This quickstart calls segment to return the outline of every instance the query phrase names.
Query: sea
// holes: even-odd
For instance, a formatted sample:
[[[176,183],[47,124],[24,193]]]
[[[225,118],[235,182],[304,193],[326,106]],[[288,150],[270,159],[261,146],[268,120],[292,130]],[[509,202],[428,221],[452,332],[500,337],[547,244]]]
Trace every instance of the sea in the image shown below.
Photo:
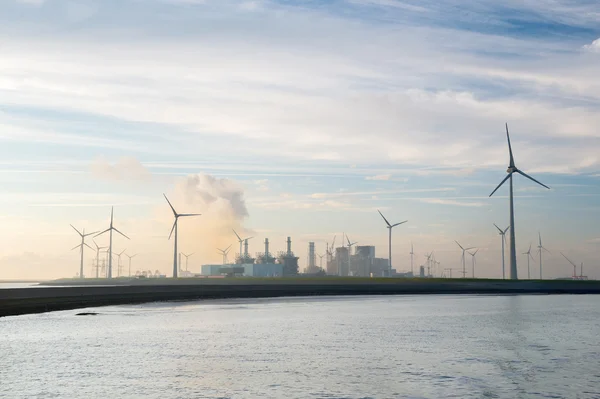
[[[138,305],[104,307],[0,318],[0,398],[174,398],[578,398],[600,398],[600,296],[508,296],[458,296],[424,295],[412,296],[316,297],[153,303]],[[98,315],[80,316],[79,312],[94,312]]]

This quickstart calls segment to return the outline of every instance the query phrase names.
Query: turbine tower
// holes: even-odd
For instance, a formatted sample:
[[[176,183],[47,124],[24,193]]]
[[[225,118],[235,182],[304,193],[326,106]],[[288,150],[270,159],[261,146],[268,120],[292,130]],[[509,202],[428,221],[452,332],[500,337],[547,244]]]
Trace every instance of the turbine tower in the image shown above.
[[[525,255],[527,255],[527,263],[528,279],[531,279],[530,272],[530,259],[531,259],[535,260],[531,254],[531,249],[532,245],[530,244],[528,251],[523,253]]]
[[[107,247],[99,247],[97,243],[96,243],[94,239],[93,242],[96,248],[97,253],[96,254],[96,279],[100,278],[99,277],[99,256],[100,250],[109,248]]]
[[[112,278],[112,236],[113,236],[112,232],[115,231],[123,236],[129,240],[130,238],[121,232],[113,226],[113,222],[114,208],[111,208],[111,214],[110,227],[106,230],[94,236],[94,238],[99,236],[109,231],[109,236],[108,259],[108,274],[107,278]]]
[[[190,257],[195,253],[188,254],[182,253],[183,255],[186,259],[186,268],[185,270],[187,273],[188,269],[188,263],[189,257]]]
[[[546,251],[546,252],[550,253],[551,252],[544,247],[543,247],[540,233],[538,233],[539,237],[539,241],[538,250],[539,259],[540,269],[539,268],[540,276],[540,280],[543,278],[542,273],[542,250]]]
[[[407,222],[407,220],[392,225],[389,222],[379,210],[378,211],[379,213],[385,222],[389,231],[389,274],[391,277],[392,265],[392,229],[397,226]]]
[[[244,258],[243,245],[250,239],[254,237],[251,237],[243,239],[242,239],[235,230],[232,229],[234,233],[238,239],[240,246],[239,252],[240,258]]]
[[[73,248],[71,249],[74,250],[80,247],[80,269],[79,278],[84,278],[83,274],[84,256],[84,251],[83,247],[86,246],[91,249],[93,250],[93,248],[86,243],[85,242],[85,237],[92,235],[97,233],[98,232],[89,233],[85,234],[85,228],[82,233],[72,225],[69,225],[80,235],[81,239],[81,243]]]
[[[129,269],[128,272],[130,278],[131,276],[131,267],[132,259],[138,255],[138,254],[131,255],[125,254],[129,259],[129,266],[128,264]]]
[[[513,174],[517,173],[548,189],[550,188],[528,175],[516,167],[515,164],[511,146],[508,128],[506,123],[506,131],[510,158],[506,176],[490,195],[490,197],[508,180],[510,180],[509,184],[510,218],[510,278],[515,280],[518,279],[517,272],[516,250],[515,237],[514,212],[513,187]]]
[[[505,278],[505,235],[508,230],[510,227],[509,225],[505,230],[500,229],[494,222],[494,225],[498,230],[502,240],[502,274],[504,280]]]
[[[474,247],[463,248],[459,242],[455,240],[455,241],[462,251],[462,255],[463,277],[464,279],[466,277],[466,273],[465,256],[465,252],[471,249],[474,249]]]
[[[478,248],[475,252],[469,252],[469,253],[472,257],[472,277],[474,280],[475,276],[475,268],[476,260],[475,256],[479,250]]]
[[[200,216],[200,214],[178,214],[168,199],[165,194],[163,194],[171,209],[175,218],[175,220],[171,232],[169,236],[169,241],[174,232],[175,233],[174,238],[174,249],[173,272],[173,278],[178,278],[178,258],[177,260],[178,250],[177,248],[178,244],[178,221],[180,217]]]

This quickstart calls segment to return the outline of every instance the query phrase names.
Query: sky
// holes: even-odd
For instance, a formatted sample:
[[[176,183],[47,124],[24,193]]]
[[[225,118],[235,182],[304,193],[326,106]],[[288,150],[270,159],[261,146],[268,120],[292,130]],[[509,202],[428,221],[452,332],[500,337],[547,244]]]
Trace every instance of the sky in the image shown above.
[[[376,256],[387,257],[387,228],[377,212],[378,208],[392,222],[409,220],[394,230],[392,257],[395,270],[410,271],[410,247],[414,245],[414,266],[425,264],[425,254],[433,250],[442,268],[461,269],[461,251],[454,241],[478,248],[476,276],[501,277],[501,239],[494,225],[509,226],[508,186],[504,186],[491,198],[487,197],[504,177],[508,163],[505,122],[510,130],[516,166],[551,187],[549,191],[522,177],[515,176],[515,225],[519,276],[527,276],[526,251],[532,243],[531,276],[539,274],[536,245],[540,232],[545,247],[544,276],[550,278],[569,276],[573,269],[560,253],[565,253],[591,278],[600,278],[600,44],[600,4],[591,0],[490,1],[316,0],[293,1],[183,0],[3,0],[0,7],[0,279],[73,277],[79,270],[78,235],[68,224],[88,232],[106,230],[113,205],[116,227],[132,239],[115,237],[114,252],[137,253],[131,269],[172,272],[173,242],[167,239],[174,219],[162,193],[167,195],[179,213],[203,213],[199,217],[180,220],[180,250],[191,254],[188,268],[199,273],[201,265],[221,261],[217,248],[238,247],[232,228],[250,239],[250,252],[262,251],[264,238],[270,238],[272,251],[283,251],[288,235],[304,269],[309,241],[315,241],[318,254],[325,251],[326,242],[339,244],[343,233],[363,245],[376,245]],[[85,275],[90,275],[95,252],[85,249]],[[107,245],[107,237],[99,236],[96,243]]]

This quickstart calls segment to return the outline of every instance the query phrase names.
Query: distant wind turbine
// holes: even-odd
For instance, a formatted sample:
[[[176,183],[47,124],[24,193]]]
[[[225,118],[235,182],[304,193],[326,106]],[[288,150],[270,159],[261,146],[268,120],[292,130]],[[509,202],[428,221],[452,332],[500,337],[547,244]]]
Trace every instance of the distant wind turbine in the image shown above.
[[[194,253],[188,254],[182,253],[183,255],[186,259],[186,273],[188,270],[188,263],[189,257],[190,257],[195,254]]]
[[[245,254],[243,250],[243,246],[245,242],[247,245],[247,241],[253,237],[242,239],[235,230],[232,229],[238,240],[240,246],[239,253],[241,259],[245,258]]]
[[[472,278],[475,278],[475,273],[476,255],[479,250],[478,248],[475,252],[469,252],[469,253],[472,257]]]
[[[574,269],[573,274],[573,279],[576,279],[576,267],[577,267],[575,263],[573,262],[568,258],[561,252],[560,252],[563,257],[572,265]],[[583,265],[582,266],[583,268]]]
[[[525,255],[527,255],[527,263],[528,279],[531,279],[530,272],[530,259],[536,260],[532,257],[531,250],[532,245],[530,244],[528,251],[523,253]]]
[[[349,239],[348,235],[345,235],[348,245],[347,244],[348,250],[348,272],[350,272],[351,268],[351,248],[359,242],[351,242]]]
[[[499,233],[500,236],[501,234],[502,246],[502,274],[504,280],[505,278],[505,235],[508,230],[510,227],[509,225],[505,230],[500,229],[494,222],[494,226],[498,229]]]
[[[223,258],[223,263],[224,265],[227,264],[227,260],[229,251],[232,245],[231,245],[224,250],[216,248],[222,256]]]
[[[546,251],[546,252],[550,253],[551,252],[544,247],[543,248],[541,237],[541,233],[538,233],[539,237],[538,253],[539,257],[539,262],[540,266],[539,270],[540,276],[540,281],[543,277],[542,270],[542,250]]]
[[[113,226],[113,222],[114,208],[111,208],[111,214],[110,227],[106,230],[95,235],[94,238],[99,236],[109,231],[109,237],[108,260],[108,274],[107,278],[112,278],[112,239],[113,233],[112,235],[113,230],[120,234],[129,240],[129,237],[124,234],[117,229]]]
[[[318,254],[318,253],[316,254],[320,259],[319,267],[322,269],[323,269],[322,265],[323,257],[326,255],[322,254]]]
[[[185,217],[200,216],[200,214],[178,214],[168,199],[165,194],[163,194],[171,209],[175,218],[175,220],[171,232],[169,236],[169,241],[174,232],[175,233],[174,238],[174,249],[173,272],[173,278],[178,278],[178,261],[177,257],[178,253],[178,221],[180,217]]]
[[[125,253],[126,249],[116,255],[118,259],[118,277],[122,276],[121,275],[122,266],[121,261],[121,256]]]
[[[517,173],[548,189],[550,188],[517,168],[515,164],[511,146],[508,128],[506,123],[506,131],[510,157],[509,164],[507,171],[507,175],[490,195],[490,197],[508,180],[510,179],[509,202],[510,200],[510,227],[511,225],[510,234],[510,279],[518,279],[517,269],[515,235],[514,212],[513,187],[513,174]]]
[[[455,239],[455,241],[462,251],[462,255],[463,277],[464,279],[466,276],[466,271],[465,256],[465,252],[471,249],[474,249],[474,247],[463,248],[461,244],[457,241]]]
[[[83,272],[84,258],[84,251],[83,247],[86,246],[91,249],[93,250],[93,248],[86,243],[85,244],[85,239],[86,237],[97,233],[98,232],[89,233],[85,234],[85,228],[82,233],[72,225],[69,225],[80,235],[81,239],[81,243],[73,248],[71,249],[74,250],[80,247],[80,271],[79,276],[80,278],[84,278]]]
[[[98,280],[99,276],[99,258],[100,250],[109,248],[107,247],[100,247],[93,239],[93,242],[96,248],[96,277]]]
[[[414,255],[414,251],[413,244],[411,241],[411,250],[410,254],[411,258],[411,274],[413,278],[414,276],[413,261]]]
[[[403,224],[407,222],[407,220],[397,223],[396,223],[392,225],[378,209],[379,213],[385,222],[387,226],[387,228],[389,232],[389,274],[391,277],[392,265],[392,229],[397,226]]]
[[[128,274],[130,278],[131,276],[131,267],[132,259],[138,255],[138,254],[131,255],[125,254],[129,259],[129,263],[128,268],[129,266]]]

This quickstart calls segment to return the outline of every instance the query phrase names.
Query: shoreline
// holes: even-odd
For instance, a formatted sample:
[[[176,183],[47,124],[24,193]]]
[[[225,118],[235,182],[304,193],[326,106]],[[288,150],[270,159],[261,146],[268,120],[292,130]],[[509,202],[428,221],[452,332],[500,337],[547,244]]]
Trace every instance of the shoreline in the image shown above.
[[[494,295],[543,294],[547,295],[568,294],[600,294],[600,281],[530,280],[440,279],[346,278],[264,278],[198,279],[180,278],[182,279],[97,279],[82,280],[76,279],[56,280],[43,283],[38,287],[0,289],[0,317],[93,307],[169,301],[239,298],[263,298],[309,296],[409,295],[432,295],[489,294]]]

